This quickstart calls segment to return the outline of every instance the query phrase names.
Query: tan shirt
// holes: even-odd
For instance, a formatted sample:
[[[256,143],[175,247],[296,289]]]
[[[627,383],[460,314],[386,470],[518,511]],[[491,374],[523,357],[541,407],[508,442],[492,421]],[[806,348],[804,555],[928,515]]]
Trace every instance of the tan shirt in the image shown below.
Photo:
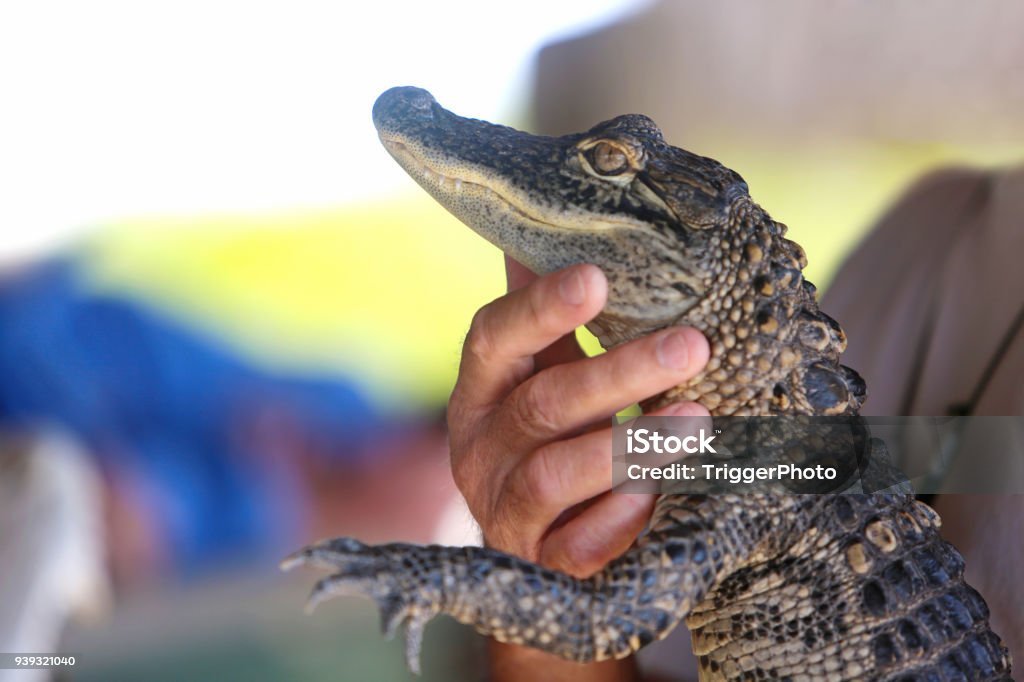
[[[999,172],[953,169],[935,173],[918,182],[883,219],[841,268],[821,307],[840,322],[851,340],[842,361],[863,374],[870,394],[862,412],[867,415],[945,415],[964,411],[976,415],[1024,415],[1024,166]],[[964,481],[977,472],[996,473],[1005,494],[940,495],[933,503],[943,520],[943,536],[965,555],[967,581],[982,593],[991,608],[993,629],[1003,638],[1018,665],[1024,665],[1024,496],[1017,494],[1024,489],[1024,434],[1017,424],[997,432],[973,432],[959,447],[961,454],[946,478],[947,486],[963,491]]]
[[[860,372],[869,386],[869,398],[862,412],[869,415],[948,415],[969,405],[972,415],[1024,415],[1024,330],[1020,329],[1024,306],[1024,166],[1010,171],[943,170],[920,181],[894,206],[844,264],[822,302],[822,309],[838,320],[851,340],[842,361]]]

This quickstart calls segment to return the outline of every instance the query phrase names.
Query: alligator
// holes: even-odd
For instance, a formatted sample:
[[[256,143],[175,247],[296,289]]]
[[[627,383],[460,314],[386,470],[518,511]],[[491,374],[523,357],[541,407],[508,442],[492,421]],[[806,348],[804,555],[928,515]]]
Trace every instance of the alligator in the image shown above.
[[[661,495],[648,528],[631,549],[590,578],[579,579],[488,548],[364,544],[350,538],[329,539],[295,552],[282,566],[308,564],[333,571],[312,591],[310,606],[337,595],[360,595],[376,600],[388,636],[405,626],[408,666],[417,672],[423,627],[433,616],[444,613],[498,640],[533,647],[576,662],[627,657],[686,621],[703,679],[1010,680],[1010,654],[988,623],[988,606],[964,580],[962,556],[939,536],[939,515],[906,491],[872,493]],[[713,415],[856,415],[867,395],[858,373],[838,363],[846,342],[841,326],[817,308],[814,286],[802,277],[806,255],[750,196],[744,179],[718,162],[669,145],[650,117],[621,115],[582,133],[556,137],[537,136],[448,112],[425,90],[402,86],[383,92],[373,107],[373,119],[384,147],[419,185],[467,225],[539,275],[585,261],[601,267],[610,283],[606,308],[588,327],[607,348],[670,325],[693,325],[709,338],[711,358],[703,374],[645,403],[645,410],[685,399],[701,402]]]

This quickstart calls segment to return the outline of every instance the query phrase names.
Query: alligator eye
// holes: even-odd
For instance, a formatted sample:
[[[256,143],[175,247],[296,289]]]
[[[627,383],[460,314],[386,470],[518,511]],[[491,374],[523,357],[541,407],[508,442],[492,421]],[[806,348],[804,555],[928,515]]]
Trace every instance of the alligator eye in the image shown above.
[[[628,169],[629,163],[627,156],[619,147],[606,142],[600,142],[590,150],[590,158],[591,164],[594,170],[604,175],[617,175]]]

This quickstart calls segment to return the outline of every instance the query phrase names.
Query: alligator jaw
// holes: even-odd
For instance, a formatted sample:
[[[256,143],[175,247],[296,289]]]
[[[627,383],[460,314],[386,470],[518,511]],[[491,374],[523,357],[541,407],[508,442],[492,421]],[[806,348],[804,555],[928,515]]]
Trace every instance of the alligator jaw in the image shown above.
[[[677,321],[696,301],[705,284],[698,267],[690,267],[671,235],[650,229],[652,216],[668,222],[677,219],[655,191],[618,175],[611,182],[587,173],[586,153],[597,143],[593,136],[576,135],[554,138],[530,135],[507,127],[458,116],[440,107],[428,92],[405,86],[384,92],[374,106],[373,119],[383,146],[411,177],[449,211],[490,242],[540,275],[583,262],[599,265],[609,278],[610,299],[597,324],[604,345],[613,345]],[[646,268],[652,273],[671,273],[671,280],[642,282],[635,274],[625,276],[631,264],[623,261],[627,254],[631,261],[642,260],[646,254],[676,255],[671,268]]]

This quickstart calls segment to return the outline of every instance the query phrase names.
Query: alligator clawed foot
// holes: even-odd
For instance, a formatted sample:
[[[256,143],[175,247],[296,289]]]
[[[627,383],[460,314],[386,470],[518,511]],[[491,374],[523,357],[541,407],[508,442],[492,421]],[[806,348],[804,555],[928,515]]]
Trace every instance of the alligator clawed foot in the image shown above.
[[[414,585],[402,585],[399,580],[402,570],[402,557],[412,547],[399,545],[369,546],[351,538],[335,538],[307,546],[284,559],[279,566],[286,572],[298,566],[311,566],[330,570],[334,573],[316,584],[306,604],[306,612],[311,613],[321,602],[340,596],[354,596],[372,599],[380,609],[382,630],[389,639],[404,625],[407,663],[412,672],[420,674],[419,657],[425,624],[441,609],[427,595],[419,592]]]

